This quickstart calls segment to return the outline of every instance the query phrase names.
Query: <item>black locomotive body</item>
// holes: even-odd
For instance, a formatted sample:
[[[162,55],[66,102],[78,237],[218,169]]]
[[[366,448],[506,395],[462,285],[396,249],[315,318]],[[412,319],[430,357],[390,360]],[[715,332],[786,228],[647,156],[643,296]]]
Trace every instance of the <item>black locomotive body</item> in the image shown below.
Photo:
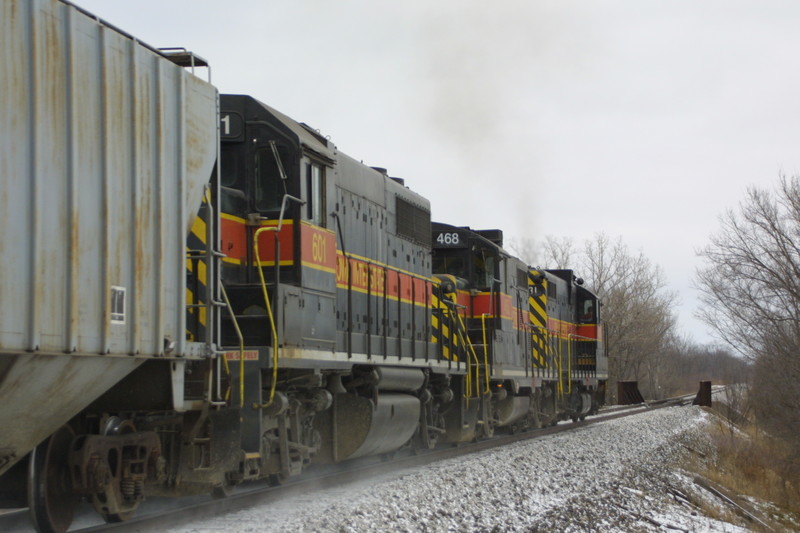
[[[598,298],[569,270],[541,270],[532,268],[502,249],[502,230],[473,231],[469,228],[437,223],[433,225],[433,269],[448,299],[453,302],[467,331],[467,336],[478,360],[486,366],[484,389],[492,394],[490,423],[497,426],[537,427],[568,418],[581,419],[593,412],[603,403],[607,373],[607,359],[603,351]]]
[[[178,280],[185,297],[177,307],[186,338],[164,335],[158,323],[162,312],[135,323],[134,332],[154,327],[157,347],[117,353],[88,351],[70,359],[77,373],[93,361],[130,361],[121,378],[106,376],[108,383],[88,395],[65,388],[74,399],[83,394],[72,411],[54,414],[20,453],[0,437],[0,499],[11,505],[23,504],[26,498],[40,531],[62,531],[68,527],[78,498],[89,500],[107,521],[124,520],[131,515],[146,495],[210,492],[224,497],[235,485],[248,480],[268,479],[277,482],[312,465],[490,437],[496,430],[520,431],[595,412],[603,400],[607,366],[603,348],[598,298],[570,270],[535,270],[503,249],[500,230],[476,231],[431,221],[429,201],[383,170],[369,167],[338,151],[328,139],[248,95],[219,95],[218,105],[204,96],[204,105],[218,110],[217,155],[201,198],[184,209],[197,215],[186,237],[186,249],[163,250],[164,240],[152,238],[162,248],[140,246],[141,238],[129,246],[135,273],[143,256],[178,255]],[[0,345],[0,394],[11,394],[4,388],[5,362],[25,363],[29,358],[62,357],[16,351]],[[149,61],[195,66],[195,57],[171,57],[151,49],[133,52]],[[161,126],[144,119],[132,129],[145,150],[151,144],[145,132]],[[60,16],[83,17],[56,0],[46,5]],[[93,18],[79,20],[97,34],[111,31]],[[171,132],[190,147],[198,132]],[[101,319],[127,326],[113,307]],[[184,297],[173,289],[157,297],[157,303]],[[126,46],[141,46],[123,33],[115,38]],[[112,286],[113,305],[126,291]],[[115,130],[97,126],[102,135],[114,136]],[[175,172],[194,171],[191,160]],[[181,105],[180,90],[168,97]],[[74,293],[76,309],[85,303]]]

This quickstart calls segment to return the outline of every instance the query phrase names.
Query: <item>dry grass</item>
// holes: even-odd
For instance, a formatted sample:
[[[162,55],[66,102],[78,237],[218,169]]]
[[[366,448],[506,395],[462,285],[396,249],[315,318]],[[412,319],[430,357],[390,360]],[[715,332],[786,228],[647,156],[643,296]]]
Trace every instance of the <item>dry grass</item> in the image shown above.
[[[763,509],[771,520],[785,527],[794,529],[800,521],[800,465],[795,454],[787,444],[766,435],[752,426],[738,427],[727,421],[721,420],[711,431],[711,440],[715,453],[704,461],[693,465],[697,473],[739,494],[772,504],[769,509]]]

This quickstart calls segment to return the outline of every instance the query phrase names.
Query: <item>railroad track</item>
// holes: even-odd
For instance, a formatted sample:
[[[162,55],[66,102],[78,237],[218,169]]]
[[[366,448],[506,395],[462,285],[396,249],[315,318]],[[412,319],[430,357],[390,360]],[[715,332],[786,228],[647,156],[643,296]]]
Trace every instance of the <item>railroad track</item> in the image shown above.
[[[446,447],[420,453],[398,452],[392,455],[354,460],[342,465],[331,465],[317,468],[313,471],[294,478],[279,486],[269,486],[264,483],[245,484],[230,496],[223,499],[214,499],[209,496],[179,498],[151,498],[141,506],[135,517],[129,521],[115,524],[104,524],[87,504],[79,508],[70,533],[114,532],[119,533],[159,531],[256,506],[307,494],[311,490],[344,486],[354,482],[465,455],[500,447],[519,441],[534,439],[574,430],[594,424],[661,408],[691,404],[694,394],[669,399],[628,406],[618,406],[606,409],[586,420],[539,429],[516,434],[498,435],[491,439],[456,446]],[[29,533],[33,530],[28,517],[27,508],[0,515],[0,531],[8,533]]]

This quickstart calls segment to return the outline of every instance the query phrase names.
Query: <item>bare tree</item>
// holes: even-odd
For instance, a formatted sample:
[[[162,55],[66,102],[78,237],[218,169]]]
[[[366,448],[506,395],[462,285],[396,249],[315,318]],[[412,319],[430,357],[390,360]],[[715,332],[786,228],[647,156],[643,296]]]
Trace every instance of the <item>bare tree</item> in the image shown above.
[[[675,321],[673,310],[675,295],[665,289],[666,283],[661,269],[651,263],[643,253],[632,253],[621,239],[613,240],[601,233],[584,243],[582,253],[576,253],[572,240],[548,238],[545,244],[544,256],[549,266],[573,268],[581,274],[602,299],[606,349],[609,357],[610,391],[613,397],[617,380],[638,380],[646,396],[653,397],[661,396],[665,360],[661,355],[665,348]]]
[[[612,379],[639,380],[642,392],[649,397],[661,397],[661,367],[664,361],[661,355],[665,347],[675,320],[672,310],[676,297],[665,289],[666,283],[661,269],[653,264],[642,253],[632,254],[620,239],[613,243],[607,236],[600,234],[594,240],[586,242],[585,253],[589,269],[587,277],[604,302],[603,315],[610,372]]]
[[[722,218],[722,227],[701,254],[709,265],[698,272],[699,286],[705,306],[699,317],[716,330],[722,340],[747,357],[755,358],[764,352],[769,344],[796,344],[800,335],[800,250],[796,245],[800,234],[800,181],[796,177],[791,179],[781,178],[777,193],[755,188],[750,188],[738,211],[729,210]]]
[[[737,210],[730,210],[721,219],[721,229],[700,253],[707,265],[698,271],[697,278],[704,307],[700,317],[716,331],[722,341],[755,362],[752,392],[754,410],[761,424],[773,434],[784,436],[792,442],[800,454],[800,377],[800,177],[781,177],[775,191],[751,188]]]
[[[558,269],[575,269],[578,253],[577,248],[573,240],[567,237],[560,237],[546,236],[543,246],[543,255],[546,259],[547,264],[549,268]]]
[[[735,353],[719,346],[695,344],[690,338],[677,335],[672,333],[664,348],[659,353],[658,362],[653,371],[657,376],[658,384],[663,397],[670,397],[698,392],[698,382],[709,380],[716,384],[744,384],[749,382],[752,366],[749,362]],[[736,397],[738,412],[744,412],[742,402],[745,396]]]

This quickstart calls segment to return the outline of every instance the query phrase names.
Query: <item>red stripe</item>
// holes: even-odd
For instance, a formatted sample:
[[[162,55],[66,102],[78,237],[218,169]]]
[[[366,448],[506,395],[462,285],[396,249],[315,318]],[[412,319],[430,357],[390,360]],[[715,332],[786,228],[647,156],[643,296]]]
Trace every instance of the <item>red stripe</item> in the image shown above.
[[[591,324],[587,325],[579,325],[577,328],[577,336],[592,339],[597,339],[597,335],[598,331],[597,325]]]
[[[495,317],[496,303],[499,298],[500,310],[500,316],[505,318],[512,319],[514,314],[511,296],[507,294],[499,294],[482,293],[475,295],[472,299],[472,317],[479,318],[485,314],[490,317]]]
[[[336,246],[334,234],[319,227],[307,224],[301,224],[301,262],[313,264],[333,270],[336,268]]]
[[[247,256],[246,235],[245,227],[244,223],[221,217],[221,251],[229,257],[244,262]]]
[[[368,291],[372,294],[383,295],[385,290],[387,296],[420,303],[431,302],[432,285],[429,281],[403,273],[381,265],[371,264],[363,260],[354,258],[346,258],[339,253],[336,260],[336,283],[341,288],[347,288],[349,282],[354,290]]]

